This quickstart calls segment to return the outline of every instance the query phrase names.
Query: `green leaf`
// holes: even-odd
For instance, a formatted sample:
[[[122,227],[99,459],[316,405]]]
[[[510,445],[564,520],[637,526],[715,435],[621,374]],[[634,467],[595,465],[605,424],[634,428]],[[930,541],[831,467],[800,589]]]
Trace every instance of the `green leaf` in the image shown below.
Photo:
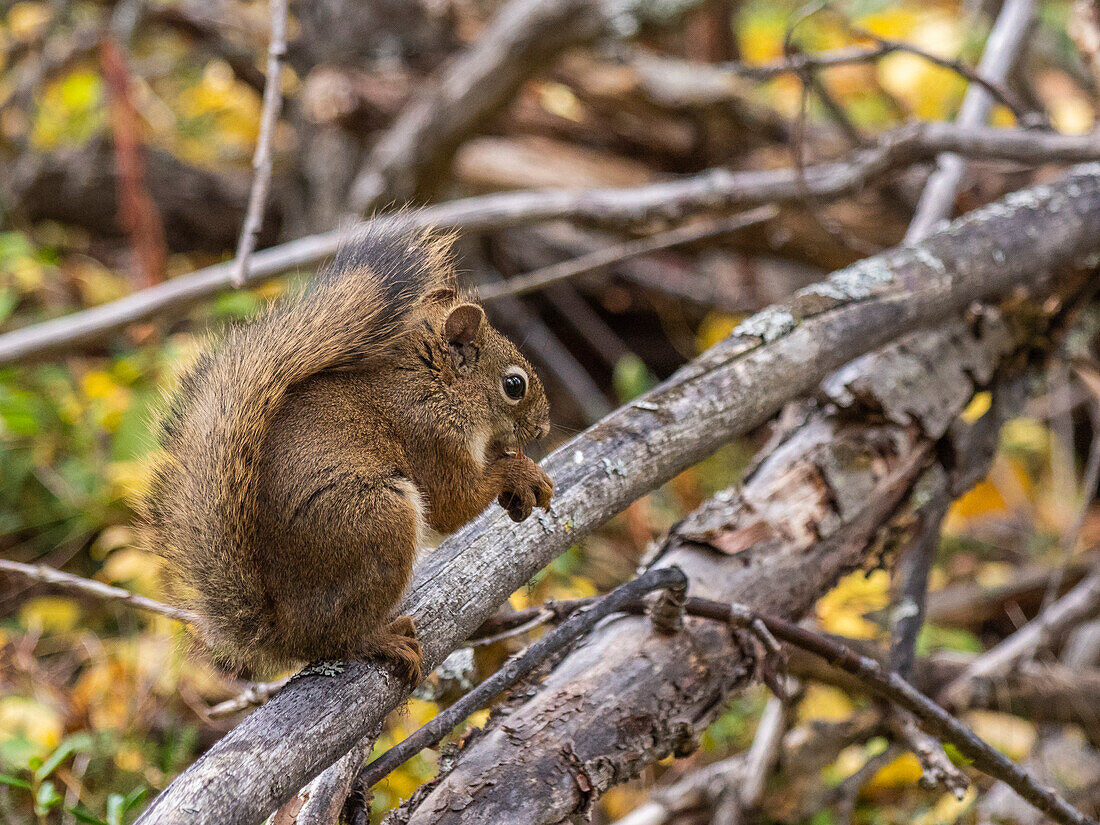
[[[652,375],[643,361],[637,355],[629,354],[620,359],[615,365],[613,373],[613,385],[621,402],[624,403],[651,389],[656,383],[656,378]]]
[[[125,811],[124,803],[126,799],[120,794],[116,793],[112,793],[108,796],[107,803],[107,819],[108,825],[123,825],[123,818]]]
[[[147,794],[147,788],[140,786],[133,789],[123,800],[123,810],[128,811],[141,802]]]
[[[0,289],[0,323],[7,319],[15,308],[19,301],[19,297],[13,289],[8,288]]]
[[[44,816],[54,807],[55,807],[63,801],[63,797],[58,793],[52,781],[45,781],[39,788],[35,800],[35,813],[39,816]]]
[[[79,821],[88,825],[108,825],[110,824],[100,819],[82,807],[66,807],[66,810],[75,818]]]
[[[63,761],[71,755],[74,751],[84,749],[90,746],[92,740],[85,734],[78,734],[67,738],[57,747],[35,771],[35,782],[41,782],[51,775]]]
[[[32,786],[30,782],[23,780],[11,775],[5,774],[0,774],[0,784],[2,784],[26,790],[31,790]]]
[[[963,767],[973,764],[973,760],[962,754],[954,744],[950,743],[944,743],[943,748],[944,752],[953,763],[958,766]]]

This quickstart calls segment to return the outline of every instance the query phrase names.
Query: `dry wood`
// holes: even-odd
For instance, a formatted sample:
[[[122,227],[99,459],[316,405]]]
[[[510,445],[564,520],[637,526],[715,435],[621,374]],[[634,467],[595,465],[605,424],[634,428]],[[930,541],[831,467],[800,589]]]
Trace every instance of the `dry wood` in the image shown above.
[[[286,53],[288,0],[271,0],[271,32],[259,135],[252,163],[253,177],[246,214],[237,248],[234,268],[230,280],[234,286],[240,287],[245,285],[250,256],[255,248],[263,222],[274,161],[272,147],[282,105],[282,76]]]
[[[947,123],[916,124],[883,136],[874,147],[857,151],[849,159],[806,166],[802,183],[793,169],[735,172],[719,168],[681,179],[634,188],[587,190],[548,190],[497,194],[449,202],[414,212],[409,217],[415,224],[475,232],[556,219],[568,219],[615,227],[635,226],[654,221],[679,221],[692,214],[721,212],[773,203],[801,201],[808,193],[820,201],[848,195],[894,169],[934,156],[941,151],[1034,164],[1067,163],[1100,157],[1100,140],[1095,136],[1073,136],[994,129],[961,129]],[[0,366],[69,351],[102,339],[133,323],[183,309],[230,286],[232,261],[204,268],[109,303],[0,335]],[[289,270],[313,265],[332,255],[350,234],[349,229],[308,236],[253,254],[246,283],[259,284]]]
[[[163,616],[186,623],[193,623],[196,617],[191,611],[162,603],[146,597],[134,594],[125,589],[69,574],[44,565],[30,565],[0,558],[0,573],[20,577],[29,581],[39,583],[70,594],[90,597],[107,602],[122,604],[147,612]]]
[[[494,612],[506,597],[557,554],[632,501],[713,451],[719,444],[764,422],[788,399],[812,390],[829,371],[919,325],[938,322],[978,300],[997,296],[1024,282],[1037,286],[1036,273],[1100,250],[1100,179],[1095,168],[1086,165],[1057,183],[1024,191],[969,215],[918,246],[895,250],[836,273],[829,281],[801,292],[788,304],[763,311],[656,389],[625,406],[551,455],[544,465],[557,484],[553,509],[516,526],[496,511],[487,512],[442,544],[419,568],[401,610],[417,618],[427,669],[435,666]],[[143,823],[191,822],[198,818],[228,823],[258,822],[327,766],[341,757],[405,697],[404,687],[395,676],[371,663],[346,663],[333,675],[317,673],[293,680],[277,697],[246,719],[177,778],[144,812]],[[816,595],[803,573],[811,565],[804,556],[782,577],[793,592],[773,592],[776,610],[795,612]],[[908,463],[887,457],[884,463],[901,474],[880,477],[879,506],[905,491]],[[917,461],[907,429],[895,428],[894,455]],[[837,551],[830,573],[857,559]],[[831,443],[836,433],[818,433]],[[727,669],[727,685],[738,677]]]
[[[947,703],[965,706],[973,700],[972,693],[983,690],[989,683],[1006,677],[1024,658],[1029,657],[1037,650],[1077,626],[1100,614],[1100,566],[1068,593],[1053,603],[1025,626],[976,660],[945,689],[943,698]]]
[[[987,381],[1013,347],[1004,326],[994,317],[976,337],[958,323],[855,363],[836,379],[831,397],[843,406],[880,407],[890,419],[911,419],[917,423],[846,423],[852,416],[817,412],[766,452],[741,489],[730,489],[714,497],[674,529],[659,553],[659,564],[676,564],[688,574],[694,595],[745,604],[757,611],[797,618],[843,573],[862,563],[874,535],[922,475],[933,445],[949,428],[943,411],[959,413],[974,390],[973,380]],[[598,794],[656,760],[689,745],[697,731],[712,719],[729,691],[745,685],[754,667],[736,638],[710,624],[692,620],[684,636],[670,642],[653,637],[636,619],[622,619],[607,625],[553,669],[533,697],[502,714],[462,754],[449,774],[415,799],[403,818],[412,823],[491,822],[506,811],[518,821],[551,823],[587,812]],[[989,460],[998,427],[987,424],[959,436],[974,439],[973,445],[956,444],[964,465]],[[893,393],[903,384],[937,410],[938,415],[920,416]],[[858,375],[858,400],[848,396]]]
[[[1023,47],[1026,32],[1030,27],[1035,14],[1035,0],[1008,0],[1002,7],[985,48],[978,70],[983,76],[1002,83],[1007,77]],[[966,168],[966,161],[957,154],[946,153],[937,158],[937,169],[930,178],[922,194],[913,220],[904,240],[909,243],[920,241],[929,234],[938,222],[951,216],[959,186]],[[963,127],[976,127],[984,124],[992,106],[993,98],[987,87],[974,85],[968,89],[956,122]]]
[[[569,48],[587,43],[605,34],[628,35],[647,25],[673,20],[696,4],[696,0],[684,0],[666,5],[634,0],[623,2],[580,0],[510,0],[498,13],[485,33],[465,52],[447,64],[435,79],[417,94],[373,148],[350,193],[353,208],[362,214],[390,201],[422,200],[441,184],[455,151],[469,136],[510,101],[521,84]]]

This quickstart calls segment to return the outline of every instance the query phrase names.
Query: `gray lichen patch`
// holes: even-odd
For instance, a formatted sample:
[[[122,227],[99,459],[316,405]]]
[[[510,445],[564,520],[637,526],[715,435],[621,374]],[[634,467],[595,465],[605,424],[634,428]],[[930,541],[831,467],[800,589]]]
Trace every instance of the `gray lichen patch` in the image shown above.
[[[790,311],[784,306],[768,308],[750,317],[735,328],[734,334],[756,337],[767,343],[771,342],[789,333],[796,328],[798,321]]]
[[[914,257],[918,262],[926,266],[942,276],[947,276],[947,269],[942,259],[935,255],[925,246],[921,245],[917,245],[911,250]]]
[[[826,309],[854,301],[865,300],[873,296],[880,287],[893,282],[895,273],[891,263],[879,256],[875,256],[858,262],[837,272],[824,282],[804,288],[796,294],[796,301],[807,309],[816,303]],[[808,311],[805,315],[814,314]]]

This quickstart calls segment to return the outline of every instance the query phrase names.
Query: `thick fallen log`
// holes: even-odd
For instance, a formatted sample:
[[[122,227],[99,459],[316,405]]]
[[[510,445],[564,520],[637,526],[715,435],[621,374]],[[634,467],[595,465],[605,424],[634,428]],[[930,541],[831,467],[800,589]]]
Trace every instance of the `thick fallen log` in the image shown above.
[[[515,526],[496,510],[487,512],[441,545],[419,568],[401,609],[418,620],[426,668],[434,668],[536,571],[594,527],[729,440],[763,423],[791,398],[811,392],[830,371],[914,328],[943,321],[976,301],[1002,295],[1020,284],[1038,284],[1038,274],[1100,249],[1100,168],[1085,165],[1057,183],[1025,190],[953,223],[921,244],[870,258],[797,295],[790,303],[760,312],[662,385],[620,409],[554,453],[544,464],[557,486],[552,510]],[[344,753],[405,698],[405,688],[393,674],[373,663],[346,663],[333,674],[316,673],[293,680],[277,697],[245,720],[175,780],[147,809],[141,822],[258,822]],[[891,433],[895,458],[882,458],[899,476],[880,476],[879,487],[901,497],[913,468],[895,456],[917,460],[916,435],[899,428]],[[785,603],[807,603],[814,588],[805,585],[803,559],[787,570]],[[820,431],[824,444],[835,434]],[[789,612],[776,601],[776,612]]]
[[[795,619],[801,616],[842,574],[862,565],[875,550],[875,538],[918,482],[956,489],[947,472],[932,457],[946,447],[958,460],[957,478],[969,481],[987,464],[995,448],[1001,407],[971,428],[950,425],[976,391],[1013,357],[1016,345],[1000,317],[993,314],[973,331],[960,320],[932,332],[914,333],[886,350],[858,359],[823,384],[829,403],[808,413],[803,422],[765,449],[742,485],[719,493],[676,527],[657,552],[657,565],[678,565],[688,576],[691,595],[743,604],[754,611]],[[421,824],[515,821],[553,823],[588,814],[599,794],[658,760],[691,747],[694,738],[720,711],[727,696],[753,679],[755,663],[740,639],[719,625],[689,619],[684,632],[671,639],[653,634],[643,621],[630,617],[610,622],[555,667],[530,698],[501,712],[460,755],[447,775],[418,794],[396,821]]]

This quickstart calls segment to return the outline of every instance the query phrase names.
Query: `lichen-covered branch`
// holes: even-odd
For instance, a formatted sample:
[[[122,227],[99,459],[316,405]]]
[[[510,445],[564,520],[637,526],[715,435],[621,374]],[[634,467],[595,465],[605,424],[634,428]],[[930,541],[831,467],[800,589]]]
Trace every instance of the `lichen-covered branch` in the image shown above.
[[[778,443],[767,446],[741,486],[721,492],[673,529],[657,554],[657,565],[677,565],[688,575],[693,596],[743,604],[757,612],[797,619],[843,574],[864,562],[877,535],[912,489],[943,469],[928,469],[934,450],[977,387],[988,382],[1016,347],[1003,322],[992,314],[973,333],[962,321],[942,326],[937,332],[913,334],[896,345],[852,363],[823,384],[823,393],[841,412],[813,411]],[[631,777],[643,767],[685,747],[716,714],[729,693],[751,681],[755,666],[737,637],[715,624],[693,619],[676,640],[661,639],[629,617],[607,625],[548,674],[533,697],[500,713],[460,756],[449,773],[415,799],[398,820],[421,824],[494,822],[506,812],[518,822],[553,823],[586,813],[600,792]],[[986,423],[953,430],[948,441],[963,466],[989,461],[996,441],[999,404]],[[857,411],[874,411],[878,425],[853,418]]]
[[[1100,178],[1096,167],[1085,165],[1056,183],[1023,191],[963,218],[919,245],[867,259],[747,320],[727,338],[650,392],[623,407],[552,454],[543,464],[556,483],[552,509],[515,526],[501,511],[490,510],[443,543],[414,574],[414,582],[400,609],[417,620],[426,668],[435,667],[538,570],[582,536],[639,497],[715,450],[720,444],[763,423],[791,398],[811,392],[830,371],[916,327],[943,321],[978,300],[994,298],[1021,284],[1038,285],[1036,274],[1100,250]],[[228,823],[256,823],[344,753],[405,697],[405,687],[397,676],[375,664],[352,662],[333,675],[314,674],[293,680],[278,696],[247,718],[176,779],[144,812],[142,823],[191,823],[197,818]],[[920,459],[911,432],[905,426],[890,431],[885,443],[862,446],[864,450],[881,450],[888,474],[876,477],[877,498],[864,486],[851,489],[881,507],[903,494]],[[817,593],[804,574],[808,561],[803,557],[788,572],[769,609],[789,616]],[[839,550],[822,576],[859,560]],[[831,443],[841,435],[823,427],[818,436]],[[730,685],[741,677],[724,667]]]

